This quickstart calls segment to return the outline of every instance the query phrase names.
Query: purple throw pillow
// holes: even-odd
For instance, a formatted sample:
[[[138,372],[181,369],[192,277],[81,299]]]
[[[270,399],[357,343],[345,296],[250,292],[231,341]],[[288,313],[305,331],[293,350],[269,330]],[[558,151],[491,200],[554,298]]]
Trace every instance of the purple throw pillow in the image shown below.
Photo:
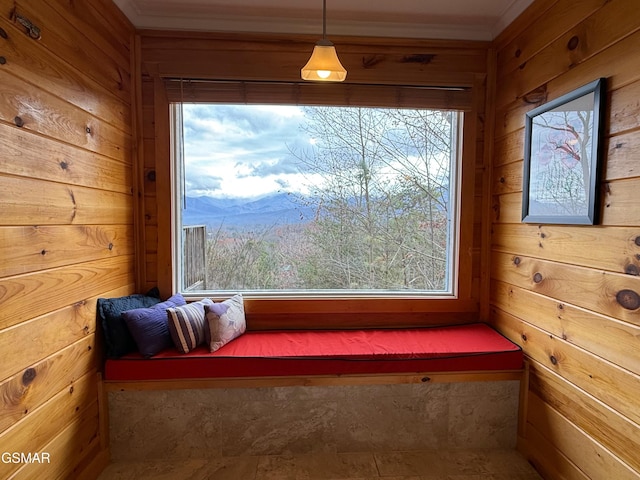
[[[165,301],[148,308],[140,308],[123,312],[122,315],[141,355],[148,358],[173,345],[168,326],[167,309],[181,306],[186,304],[184,297],[180,294],[176,294]]]

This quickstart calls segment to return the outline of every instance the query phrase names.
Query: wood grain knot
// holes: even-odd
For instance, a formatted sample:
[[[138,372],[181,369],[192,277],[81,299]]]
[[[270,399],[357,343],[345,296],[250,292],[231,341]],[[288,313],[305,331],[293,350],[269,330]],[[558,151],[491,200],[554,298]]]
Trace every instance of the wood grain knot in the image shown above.
[[[404,63],[416,63],[425,65],[430,63],[435,58],[435,54],[415,54],[403,56],[401,62]]]
[[[630,264],[625,267],[625,273],[629,275],[638,276],[640,275],[640,270],[637,265],[633,264]]]
[[[366,57],[362,57],[362,64],[365,69],[371,68],[378,64],[384,60],[384,56],[380,55],[373,55]]]
[[[23,127],[24,125],[24,121],[21,117],[17,116],[15,118],[14,116],[14,121],[15,125],[19,127]]]
[[[85,132],[88,134],[90,134],[92,130],[91,129],[88,125],[86,128],[85,126]]]
[[[521,337],[524,342],[528,341],[527,340],[527,336],[526,334],[522,334]]]
[[[5,65],[6,63],[6,58],[4,56],[0,56],[0,65]]]
[[[546,101],[547,97],[547,89],[546,84],[528,93],[522,97],[523,101],[527,104],[541,104]]]
[[[570,50],[575,50],[577,47],[579,43],[579,37],[575,36],[573,36],[569,41],[567,45],[567,48]]]
[[[152,170],[147,173],[147,180],[151,182],[154,182],[156,179],[156,174],[155,170]]]
[[[429,382],[431,380],[430,377],[424,376],[426,377],[424,377],[420,380],[424,383]]]
[[[37,373],[35,369],[33,368],[29,368],[24,371],[22,378],[22,382],[24,386],[27,386],[31,384],[36,377]]]
[[[616,298],[617,302],[624,308],[630,310],[635,310],[640,308],[640,295],[634,291],[629,289],[625,289],[617,292]]]
[[[111,251],[112,251],[114,246],[113,243],[109,243],[108,245],[108,249]]]
[[[518,58],[521,56],[521,52],[522,53],[520,49],[517,49],[515,52],[515,57]]]
[[[520,265],[521,261],[520,257],[516,257],[513,259],[513,263],[517,266]]]
[[[636,246],[640,246],[640,236],[637,236],[634,241],[634,242]]]
[[[543,278],[542,274],[538,272],[534,274],[533,279],[534,283],[538,284],[538,283],[542,282]]]
[[[558,361],[556,357],[552,355],[550,356],[550,360],[553,365],[557,365],[558,363]]]
[[[4,39],[8,39],[8,35],[4,29],[2,28],[0,28],[0,37],[2,37]]]

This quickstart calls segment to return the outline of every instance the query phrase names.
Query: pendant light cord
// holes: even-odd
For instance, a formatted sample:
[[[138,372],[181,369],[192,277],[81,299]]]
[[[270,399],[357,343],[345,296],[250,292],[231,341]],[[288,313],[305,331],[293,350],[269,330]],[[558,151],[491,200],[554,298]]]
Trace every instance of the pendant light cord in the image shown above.
[[[323,35],[322,37],[324,41],[326,38],[326,0],[323,0]]]

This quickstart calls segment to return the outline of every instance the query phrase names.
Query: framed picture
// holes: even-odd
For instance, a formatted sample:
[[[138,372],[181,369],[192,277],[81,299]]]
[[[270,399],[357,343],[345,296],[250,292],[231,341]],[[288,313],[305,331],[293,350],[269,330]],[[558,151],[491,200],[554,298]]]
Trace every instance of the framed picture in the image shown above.
[[[542,223],[591,225],[597,223],[598,180],[604,117],[605,79],[601,78],[550,102],[534,109],[526,114],[523,186],[522,221],[528,223]]]

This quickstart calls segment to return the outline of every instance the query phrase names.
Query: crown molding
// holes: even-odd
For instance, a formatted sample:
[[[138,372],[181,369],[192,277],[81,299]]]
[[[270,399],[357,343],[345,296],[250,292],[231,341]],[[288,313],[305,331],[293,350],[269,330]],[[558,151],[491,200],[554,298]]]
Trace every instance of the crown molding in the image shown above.
[[[277,15],[275,9],[255,9],[247,14],[248,9],[230,8],[216,10],[215,14],[202,3],[189,5],[185,2],[166,1],[156,2],[149,0],[114,0],[116,4],[138,29],[180,30],[189,31],[265,33],[317,34],[321,34],[321,19],[311,15],[305,10],[287,10],[287,15]],[[366,18],[353,16],[357,19],[337,18],[329,18],[327,28],[327,36],[360,36],[433,39],[491,41],[510,23],[531,4],[533,0],[513,0],[499,16],[467,17],[439,15],[437,18],[417,15],[408,22],[398,21],[397,16],[383,21],[384,15],[376,15],[370,12]],[[346,17],[345,13],[334,13],[334,17]]]

